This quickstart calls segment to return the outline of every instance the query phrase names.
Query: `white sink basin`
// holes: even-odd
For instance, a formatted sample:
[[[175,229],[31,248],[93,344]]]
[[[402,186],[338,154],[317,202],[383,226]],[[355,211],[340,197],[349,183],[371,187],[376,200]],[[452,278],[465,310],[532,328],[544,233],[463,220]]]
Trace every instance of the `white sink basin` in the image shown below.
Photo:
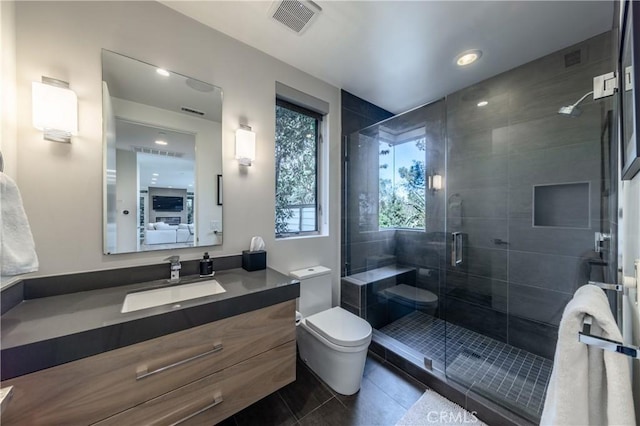
[[[130,293],[126,296],[120,313],[125,313],[148,308],[204,297],[226,292],[226,291],[215,279],[187,284],[181,284],[155,289]]]

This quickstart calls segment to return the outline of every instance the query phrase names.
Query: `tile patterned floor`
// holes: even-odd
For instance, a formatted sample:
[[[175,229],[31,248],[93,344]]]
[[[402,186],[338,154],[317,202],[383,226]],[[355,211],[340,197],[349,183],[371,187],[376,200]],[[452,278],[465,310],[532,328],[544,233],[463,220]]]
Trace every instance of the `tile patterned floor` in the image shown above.
[[[298,358],[296,376],[296,381],[252,405],[219,424],[225,426],[282,426],[297,425],[304,426],[311,425],[334,426],[393,426],[423,394],[427,387],[373,354],[367,358],[361,390],[353,396],[338,395],[324,384]]]
[[[552,361],[464,328],[416,311],[384,327],[380,331],[432,359],[435,365],[444,365],[446,352],[447,376],[470,387],[476,392],[505,405],[518,413],[535,420],[539,419],[543,408],[544,398],[553,365]],[[447,339],[445,347],[445,327]]]

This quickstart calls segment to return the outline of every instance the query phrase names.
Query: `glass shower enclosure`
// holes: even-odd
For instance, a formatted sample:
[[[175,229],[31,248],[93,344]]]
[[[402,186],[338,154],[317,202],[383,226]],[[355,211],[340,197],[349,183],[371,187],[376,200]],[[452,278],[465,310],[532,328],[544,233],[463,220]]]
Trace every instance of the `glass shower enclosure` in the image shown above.
[[[557,114],[560,107],[574,102],[590,90],[592,78],[610,69],[609,32],[456,92],[429,104],[391,118],[351,134],[346,144],[345,181],[345,275],[342,279],[342,306],[368,320],[374,328],[376,341],[445,374],[448,379],[536,423],[539,419],[551,370],[561,314],[577,288],[591,280],[615,282],[615,254],[610,238],[615,238],[615,147],[610,144],[612,99],[584,102],[579,118]],[[565,55],[589,51],[577,65],[566,66]]]

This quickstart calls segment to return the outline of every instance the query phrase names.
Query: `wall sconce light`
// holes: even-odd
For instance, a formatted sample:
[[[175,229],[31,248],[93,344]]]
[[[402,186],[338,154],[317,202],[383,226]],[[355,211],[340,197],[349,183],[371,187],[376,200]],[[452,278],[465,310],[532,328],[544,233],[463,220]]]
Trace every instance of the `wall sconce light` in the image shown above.
[[[436,174],[428,176],[428,189],[435,191],[441,190],[442,188],[442,175]]]
[[[64,81],[42,76],[42,83],[36,82],[32,82],[32,102],[33,114],[32,121],[35,128],[44,132],[44,139],[57,142],[63,142],[70,143],[72,135],[78,134],[78,109],[77,96],[73,91],[69,89],[69,83]]]
[[[241,125],[241,128],[236,130],[236,152],[235,156],[241,166],[251,166],[253,160],[255,160],[255,140],[256,136],[249,126],[245,125]]]

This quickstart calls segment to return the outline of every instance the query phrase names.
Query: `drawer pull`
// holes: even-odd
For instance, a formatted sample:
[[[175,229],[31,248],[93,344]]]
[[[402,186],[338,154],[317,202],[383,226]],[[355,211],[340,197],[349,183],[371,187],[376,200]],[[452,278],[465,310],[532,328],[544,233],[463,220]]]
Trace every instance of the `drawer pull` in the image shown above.
[[[214,353],[219,352],[223,349],[222,343],[215,345],[212,350],[199,354],[194,356],[154,370],[149,372],[147,371],[147,367],[138,371],[136,374],[136,380],[140,380],[150,376],[167,370],[190,362],[209,355]]]
[[[195,412],[194,412],[172,424],[170,425],[173,426],[178,425],[204,412],[213,407],[218,405],[224,401],[222,397],[222,395],[219,395],[215,397],[214,402]]]

